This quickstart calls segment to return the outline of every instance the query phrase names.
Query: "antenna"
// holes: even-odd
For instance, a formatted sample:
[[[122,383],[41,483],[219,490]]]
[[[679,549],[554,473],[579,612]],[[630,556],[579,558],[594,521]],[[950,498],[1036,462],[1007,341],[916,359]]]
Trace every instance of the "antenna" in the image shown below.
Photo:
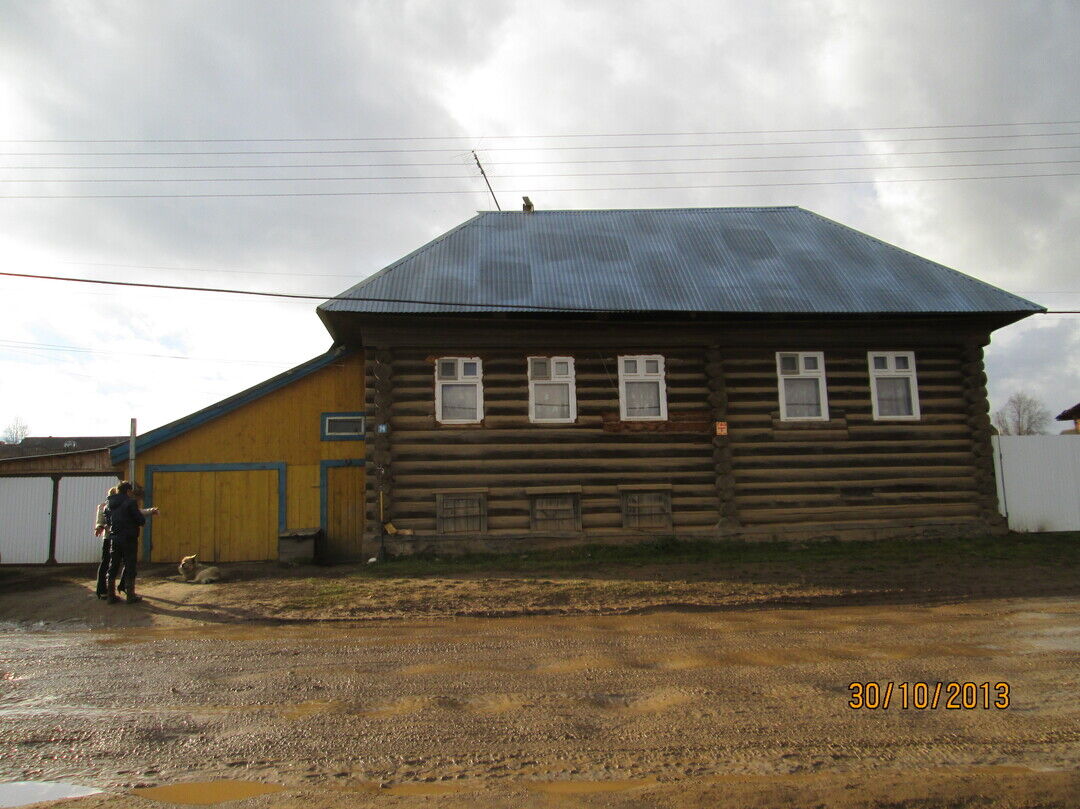
[[[475,161],[496,205],[497,210],[501,211],[501,207],[493,191],[490,183],[474,149],[471,153],[472,153]]]

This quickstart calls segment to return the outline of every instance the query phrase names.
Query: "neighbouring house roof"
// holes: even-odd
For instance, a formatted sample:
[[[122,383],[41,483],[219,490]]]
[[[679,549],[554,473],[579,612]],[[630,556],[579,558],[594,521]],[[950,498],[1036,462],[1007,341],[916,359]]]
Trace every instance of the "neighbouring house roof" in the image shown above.
[[[315,372],[348,355],[350,351],[341,347],[336,347],[317,357],[243,391],[180,419],[138,436],[136,440],[136,455],[210,421],[235,410]],[[128,461],[129,449],[127,442],[113,448],[111,454],[111,463],[116,464]]]
[[[98,436],[58,437],[50,436],[48,437],[24,437],[21,442],[13,444],[0,443],[0,459],[47,455],[100,449],[112,446],[127,439],[127,436]]]
[[[1080,402],[1078,404],[1064,411],[1054,418],[1060,421],[1067,421],[1080,420]]]
[[[339,313],[454,313],[593,309],[612,312],[685,312],[747,314],[868,314],[1013,313],[1013,320],[1045,309],[1039,305],[799,207],[483,212],[317,308],[332,334]]]

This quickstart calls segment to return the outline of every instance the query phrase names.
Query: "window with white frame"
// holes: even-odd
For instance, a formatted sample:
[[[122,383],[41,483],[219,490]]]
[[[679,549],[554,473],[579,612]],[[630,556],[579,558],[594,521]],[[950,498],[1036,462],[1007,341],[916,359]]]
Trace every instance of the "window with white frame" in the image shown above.
[[[781,420],[829,420],[823,352],[778,352],[776,356],[779,400],[781,416]]]
[[[530,421],[541,423],[573,423],[576,419],[576,393],[574,363],[573,358],[564,356],[546,357],[533,356],[528,358],[529,402]]]
[[[620,416],[622,420],[667,420],[667,408],[664,357],[659,355],[638,355],[618,357],[619,380]]]
[[[896,419],[916,420],[920,418],[920,413],[914,352],[868,352],[868,358],[873,416],[875,420]]]
[[[478,357],[443,357],[436,360],[436,378],[435,383],[436,415],[438,422],[446,424],[456,424],[479,423],[483,418],[484,409],[482,379],[482,363]]]

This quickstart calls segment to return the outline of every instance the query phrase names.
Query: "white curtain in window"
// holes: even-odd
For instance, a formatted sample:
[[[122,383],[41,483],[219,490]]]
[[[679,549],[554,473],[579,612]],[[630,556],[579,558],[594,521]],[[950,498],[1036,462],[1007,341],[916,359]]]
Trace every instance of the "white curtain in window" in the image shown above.
[[[626,409],[626,415],[631,418],[638,417],[657,417],[661,416],[659,382],[652,381],[644,382],[625,382],[625,388],[627,400]]]
[[[564,383],[556,384],[534,384],[535,419],[570,419],[570,398],[569,385]]]
[[[819,392],[819,380],[814,378],[800,379],[790,378],[784,380],[785,408],[787,417],[803,418],[812,417],[820,417],[822,413]]]
[[[913,408],[910,383],[908,378],[894,378],[877,378],[876,384],[878,399],[878,412],[880,416],[913,416]]]
[[[475,420],[477,416],[477,389],[475,385],[469,384],[443,384],[442,389],[442,420]]]

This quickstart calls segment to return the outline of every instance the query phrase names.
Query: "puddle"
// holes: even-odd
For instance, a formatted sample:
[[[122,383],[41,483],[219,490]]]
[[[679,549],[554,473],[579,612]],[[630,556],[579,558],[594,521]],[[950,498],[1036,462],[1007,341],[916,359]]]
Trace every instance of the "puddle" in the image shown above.
[[[588,794],[623,791],[638,788],[654,786],[658,782],[650,779],[641,779],[639,780],[596,781],[567,781],[531,782],[525,783],[528,789],[549,794]]]
[[[131,790],[131,794],[141,797],[163,802],[193,805],[210,805],[284,791],[285,787],[280,785],[245,781],[221,780],[217,781],[184,783],[135,789]]]
[[[380,794],[400,796],[430,796],[450,794],[464,791],[466,787],[460,784],[431,782],[433,783],[409,783],[396,785],[380,790]]]
[[[1058,651],[1080,651],[1080,627],[1056,627],[1037,631],[1038,637],[1032,638],[1029,643],[1039,649]]]
[[[24,781],[22,782],[6,782],[0,783],[0,807],[15,807],[47,801],[59,800],[80,797],[100,793],[101,790],[74,784],[55,782],[40,782]]]

